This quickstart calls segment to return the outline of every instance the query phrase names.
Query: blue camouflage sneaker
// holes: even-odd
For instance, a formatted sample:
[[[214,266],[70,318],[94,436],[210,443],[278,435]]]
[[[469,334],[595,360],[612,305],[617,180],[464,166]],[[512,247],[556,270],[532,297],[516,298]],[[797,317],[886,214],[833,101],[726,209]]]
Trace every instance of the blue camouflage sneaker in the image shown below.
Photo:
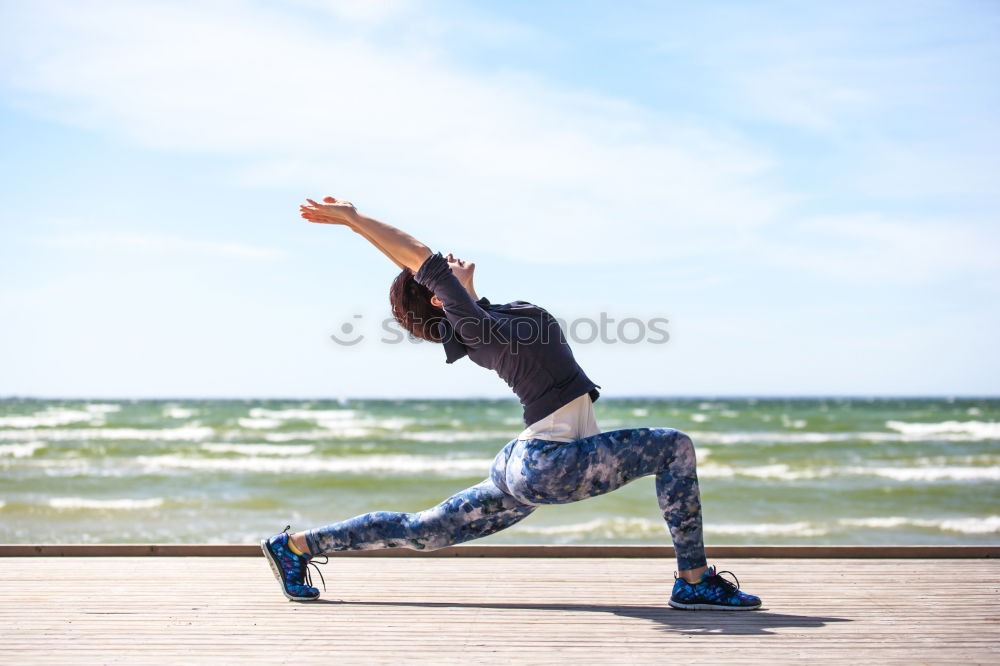
[[[302,601],[313,600],[319,597],[319,590],[313,586],[308,566],[313,566],[320,575],[325,590],[325,581],[316,563],[312,562],[313,557],[296,555],[288,547],[289,536],[287,530],[291,528],[287,525],[283,532],[261,541],[260,545],[276,578],[282,586],[283,593],[289,600]],[[328,558],[321,563],[326,565]]]
[[[698,583],[693,584],[689,583],[675,573],[675,582],[669,604],[673,608],[695,610],[752,610],[761,607],[761,601],[759,597],[741,592],[735,575],[728,571],[718,572],[712,565],[701,577]],[[724,572],[734,577],[735,583],[721,577]]]

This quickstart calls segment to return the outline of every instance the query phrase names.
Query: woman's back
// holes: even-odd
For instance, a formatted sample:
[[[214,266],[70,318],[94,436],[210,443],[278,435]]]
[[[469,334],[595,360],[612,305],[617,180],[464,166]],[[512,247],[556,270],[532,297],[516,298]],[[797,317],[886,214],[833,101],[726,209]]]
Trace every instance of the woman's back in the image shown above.
[[[509,385],[520,400],[524,409],[524,422],[527,427],[584,395],[589,395],[590,402],[598,400],[600,387],[590,379],[576,361],[556,319],[544,309],[525,301],[515,301],[501,305],[494,305],[484,298],[475,301],[454,275],[439,251],[429,256],[414,276],[415,280],[424,286],[440,299],[445,316],[438,328],[445,348],[447,363],[452,363],[466,355],[478,365],[493,370]]]

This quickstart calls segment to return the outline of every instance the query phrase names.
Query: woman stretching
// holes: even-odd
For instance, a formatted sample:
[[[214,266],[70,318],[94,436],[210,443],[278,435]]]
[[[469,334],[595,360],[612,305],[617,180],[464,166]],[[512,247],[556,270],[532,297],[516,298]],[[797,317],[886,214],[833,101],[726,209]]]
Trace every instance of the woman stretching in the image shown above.
[[[418,514],[377,511],[295,534],[286,531],[262,540],[261,546],[287,599],[310,600],[319,598],[308,571],[312,557],[330,552],[400,547],[429,551],[493,534],[529,516],[539,505],[569,503],[610,492],[640,477],[654,474],[658,503],[675,547],[678,568],[669,606],[687,609],[751,610],[761,606],[760,598],[744,593],[707,564],[703,542],[700,498],[692,439],[677,429],[655,427],[599,431],[592,408],[600,389],[578,365],[557,321],[544,309],[522,300],[498,305],[477,296],[473,282],[475,264],[430,249],[402,231],[358,212],[350,202],[327,197],[322,204],[310,200],[301,207],[302,218],[318,223],[344,225],[365,237],[401,269],[389,292],[393,315],[402,327],[418,338],[443,344],[448,364],[467,356],[476,364],[495,371],[514,391],[523,406],[525,429],[496,455],[487,479]]]

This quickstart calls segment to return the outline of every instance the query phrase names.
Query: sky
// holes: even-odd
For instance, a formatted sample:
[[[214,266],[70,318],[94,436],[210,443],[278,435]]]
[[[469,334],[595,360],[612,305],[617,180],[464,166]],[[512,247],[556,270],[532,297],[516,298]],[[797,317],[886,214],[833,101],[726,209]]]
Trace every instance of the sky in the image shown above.
[[[433,249],[476,262],[475,291],[495,303],[526,299],[563,320],[575,357],[606,396],[994,396],[1000,394],[1000,231],[1000,5],[994,2],[456,2],[295,0],[291,1],[0,1],[0,396],[127,398],[321,398],[514,397],[502,379],[466,359],[447,366],[440,344],[407,341],[389,322],[388,288],[398,269],[360,236],[343,227],[308,224],[297,215],[305,197],[336,196],[409,233]]]

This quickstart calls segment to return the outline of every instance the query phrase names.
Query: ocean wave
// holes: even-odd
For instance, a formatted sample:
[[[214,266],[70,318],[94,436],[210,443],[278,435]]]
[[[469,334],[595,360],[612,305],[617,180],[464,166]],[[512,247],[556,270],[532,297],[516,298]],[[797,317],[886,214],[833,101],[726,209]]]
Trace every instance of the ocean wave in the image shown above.
[[[85,410],[92,413],[101,414],[113,413],[121,411],[121,405],[110,403],[92,403],[84,406]]]
[[[903,482],[921,481],[929,482],[949,480],[954,481],[1000,481],[1000,467],[942,466],[938,467],[850,467],[843,469],[846,474],[873,475]]]
[[[95,414],[89,411],[54,408],[49,408],[30,415],[17,415],[0,417],[0,427],[24,429],[56,427],[72,423],[91,422],[102,418],[100,414]]]
[[[412,441],[449,443],[459,441],[496,440],[499,448],[511,440],[516,438],[516,433],[513,434],[509,431],[449,431],[434,430],[418,432],[400,432],[393,435],[398,438]]]
[[[178,419],[185,419],[190,418],[197,413],[196,409],[174,406],[168,406],[163,409],[162,414],[163,418]]]
[[[304,430],[300,432],[269,432],[261,435],[267,442],[310,442],[327,441],[333,439],[360,439],[374,435],[375,431],[370,428],[356,428],[335,433],[325,430]]]
[[[548,526],[518,525],[511,527],[508,531],[528,535],[567,537],[580,536],[589,536],[610,539],[627,538],[639,536],[660,536],[669,537],[665,523],[639,518],[631,518],[614,517],[610,518],[600,518],[584,522],[564,525]]]
[[[793,419],[789,418],[786,414],[781,414],[780,417],[783,426],[787,428],[800,429],[805,428],[808,422],[804,419]]]
[[[58,429],[40,431],[37,435],[41,435],[47,440],[56,441],[79,440],[131,440],[154,441],[198,441],[214,436],[215,432],[212,428],[200,426],[183,426],[178,428],[158,429],[114,428]],[[0,441],[25,439],[25,432],[15,430],[0,430]]]
[[[311,445],[286,445],[264,444],[237,444],[215,443],[204,443],[199,447],[206,451],[214,453],[235,453],[248,456],[300,456],[307,455],[313,452],[315,447]]]
[[[237,422],[240,427],[248,429],[272,429],[280,427],[285,422],[279,419],[267,418],[251,418],[239,418]]]
[[[696,444],[700,443],[733,445],[740,444],[819,444],[831,442],[848,442],[857,441],[880,442],[919,442],[928,440],[964,442],[1000,439],[992,429],[970,429],[965,431],[940,432],[933,435],[918,431],[906,432],[832,432],[744,431],[734,432],[686,431]]]
[[[933,423],[913,423],[891,420],[886,422],[886,427],[907,435],[915,436],[921,439],[936,438],[942,435],[950,437],[956,435],[963,435],[975,439],[1000,439],[1000,423],[975,421],[962,422],[956,421],[948,421]]]
[[[704,527],[705,534],[728,535],[763,536],[781,536],[814,537],[828,534],[827,528],[805,521],[789,523],[740,523],[718,524],[706,523]]]
[[[155,508],[164,504],[163,498],[134,499],[95,499],[75,497],[48,498],[47,505],[52,508],[61,510],[94,509],[131,510]]]
[[[700,478],[735,478],[740,477],[787,481],[823,479],[834,477],[867,476],[881,477],[903,482],[967,481],[967,482],[1000,480],[1000,466],[985,467],[963,466],[897,467],[864,467],[860,466],[838,467],[794,468],[786,464],[779,464],[748,466],[737,466],[713,463],[698,466],[697,472]]]
[[[251,408],[248,413],[248,417],[238,419],[239,426],[251,429],[265,430],[278,428],[290,421],[312,422],[319,427],[343,437],[365,436],[357,434],[361,432],[368,433],[371,429],[398,430],[417,422],[416,418],[395,416],[377,417],[354,409],[318,410],[295,408],[275,410],[263,408]]]
[[[275,410],[263,408],[251,408],[248,413],[251,419],[273,419],[281,421],[297,420],[302,421],[313,421],[322,420],[333,421],[356,420],[359,414],[357,410],[349,409],[327,410],[314,410],[298,408]]]
[[[20,458],[33,456],[36,451],[46,447],[46,442],[35,441],[19,444],[0,445],[0,457],[9,457]]]
[[[790,481],[807,480],[830,477],[837,471],[830,468],[804,469],[793,469],[787,464],[778,464],[758,466],[733,466],[714,463],[699,465],[697,471],[699,478],[728,478],[741,477]]]
[[[853,519],[842,519],[837,522],[843,526],[879,529],[890,529],[902,527],[912,527],[930,528],[967,534],[987,534],[1000,532],[1000,516],[951,518],[933,520],[929,519],[916,519],[901,517],[876,517]]]
[[[400,454],[396,455],[375,455],[345,456],[334,458],[315,457],[283,458],[250,457],[244,458],[198,458],[176,454],[157,456],[139,456],[135,460],[145,474],[156,474],[181,469],[202,471],[287,474],[314,474],[318,473],[406,475],[421,474],[436,474],[449,477],[486,476],[490,470],[493,459],[453,458],[441,458]]]
[[[912,460],[913,464],[924,466],[959,465],[978,465],[993,466],[1000,465],[1000,455],[986,454],[977,454],[979,455],[945,456],[919,457]]]

